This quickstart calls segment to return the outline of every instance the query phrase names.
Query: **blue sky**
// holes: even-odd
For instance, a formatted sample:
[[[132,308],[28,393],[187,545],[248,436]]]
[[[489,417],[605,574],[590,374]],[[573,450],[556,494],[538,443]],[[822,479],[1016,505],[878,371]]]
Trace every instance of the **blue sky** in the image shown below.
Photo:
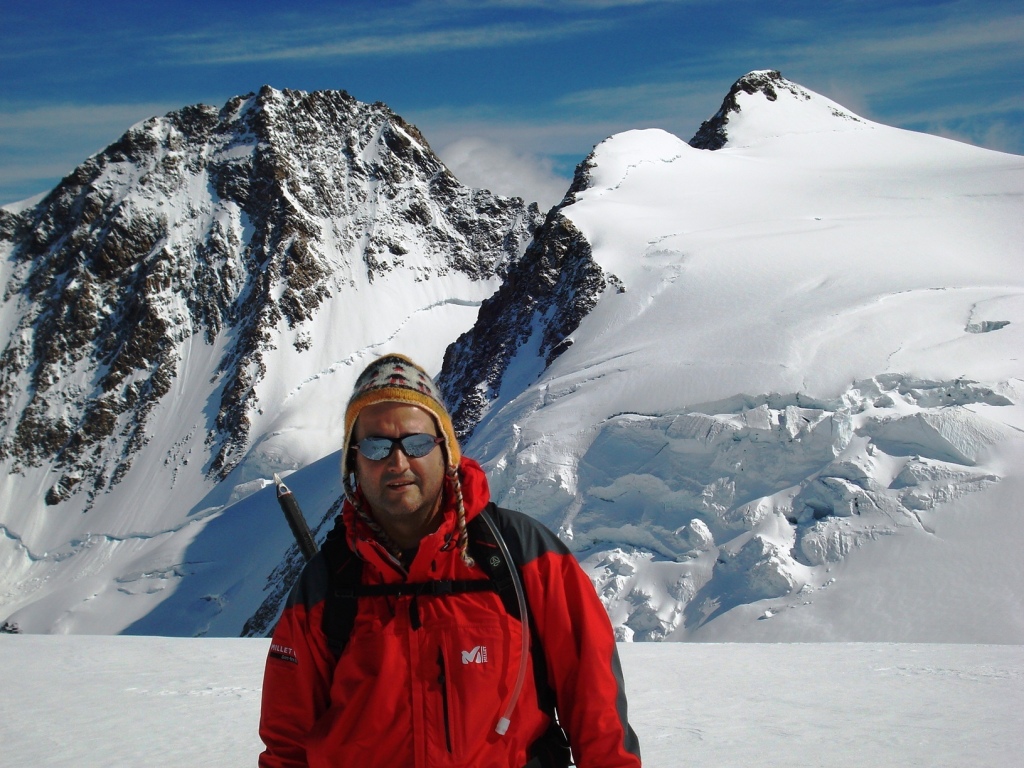
[[[687,140],[716,111],[732,82],[752,69],[772,69],[872,120],[1024,155],[1024,5],[1018,1],[736,0],[347,0],[264,3],[218,0],[160,2],[4,0],[0,21],[0,204],[46,192],[85,158],[116,140],[132,123],[194,103],[221,105],[232,96],[258,90],[262,84],[303,90],[344,89],[363,102],[382,101],[422,130],[430,144],[463,182],[552,204],[562,197],[576,163],[609,134],[634,128],[661,127]]]

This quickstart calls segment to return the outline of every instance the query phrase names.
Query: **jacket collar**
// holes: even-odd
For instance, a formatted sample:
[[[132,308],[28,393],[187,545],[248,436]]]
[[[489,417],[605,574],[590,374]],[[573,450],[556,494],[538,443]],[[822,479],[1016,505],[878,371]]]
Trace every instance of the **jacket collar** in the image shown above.
[[[354,506],[346,498],[342,511],[342,516],[350,548],[365,560],[370,561],[381,559],[393,568],[393,559],[366,524],[356,513]],[[462,456],[458,470],[458,478],[462,493],[467,522],[477,516],[490,502],[490,492],[486,474],[474,459]],[[425,545],[439,550],[458,549],[450,545],[455,536],[456,525],[455,494],[452,482],[446,478],[444,486],[441,514],[443,518],[438,530],[423,539],[421,547]],[[358,486],[356,491],[361,502],[366,503]]]

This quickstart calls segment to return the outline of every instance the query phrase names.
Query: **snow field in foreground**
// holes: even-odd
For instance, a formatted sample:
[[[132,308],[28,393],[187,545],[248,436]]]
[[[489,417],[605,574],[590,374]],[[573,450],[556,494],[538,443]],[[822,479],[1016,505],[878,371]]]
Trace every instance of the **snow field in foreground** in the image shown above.
[[[1018,766],[1024,743],[1019,714],[1024,710],[1024,646],[988,645],[838,644],[622,644],[620,648],[629,697],[630,719],[639,734],[646,768],[699,764],[720,767],[860,766]],[[179,766],[183,765],[254,766],[261,747],[257,733],[262,672],[268,640],[135,637],[0,635],[0,767]]]

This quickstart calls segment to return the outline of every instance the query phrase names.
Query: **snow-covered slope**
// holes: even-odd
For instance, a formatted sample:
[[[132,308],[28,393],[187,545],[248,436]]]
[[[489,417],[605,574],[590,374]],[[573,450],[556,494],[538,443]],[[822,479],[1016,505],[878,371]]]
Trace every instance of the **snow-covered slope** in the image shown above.
[[[1024,641],[1024,528],[1019,513],[1024,474],[1024,159],[872,123],[770,71],[743,78],[691,145],[660,130],[636,130],[610,137],[582,164],[564,205],[537,234],[540,240],[554,225],[579,233],[560,258],[591,277],[523,310],[504,287],[480,309],[484,314],[523,317],[486,359],[473,358],[479,325],[447,353],[442,379],[462,400],[463,429],[475,428],[465,451],[484,460],[498,501],[541,517],[570,541],[598,585],[622,639],[831,639]],[[550,318],[583,292],[591,306],[576,327],[552,337]],[[530,278],[515,269],[506,285]]]
[[[241,546],[246,535],[261,535],[259,517],[222,519],[210,531],[230,530],[215,550],[199,556],[195,538],[230,502],[260,489],[273,472],[285,474],[323,458],[341,444],[342,410],[355,376],[375,353],[409,349],[435,371],[449,342],[473,323],[479,303],[496,289],[509,263],[519,258],[540,215],[535,206],[462,187],[432,152],[419,132],[382,104],[362,104],[342,91],[307,93],[266,88],[218,108],[199,105],[141,123],[80,167],[40,202],[0,210],[0,590],[0,616],[32,632],[118,632],[150,614],[182,579],[200,584],[209,568],[221,568],[233,584],[265,581],[286,548],[269,524],[262,533],[273,543],[268,554]],[[226,601],[206,585],[181,628],[162,623],[160,632],[202,632]],[[226,634],[236,634],[259,600],[245,610]]]
[[[742,78],[690,144],[661,131],[637,130],[610,137],[581,164],[561,206],[549,213],[520,259],[520,237],[536,223],[525,207],[455,186],[415,131],[377,104],[357,111],[377,117],[322,134],[284,131],[301,162],[254,129],[215,138],[263,101],[270,114],[346,113],[355,107],[346,98],[267,91],[214,112],[146,123],[35,207],[0,214],[6,348],[0,358],[4,474],[0,479],[0,617],[31,631],[234,635],[266,632],[299,562],[267,479],[282,470],[316,528],[338,502],[338,418],[354,374],[376,351],[404,350],[437,371],[471,455],[485,462],[497,501],[537,516],[562,533],[592,575],[623,640],[836,640],[1024,642],[1024,529],[1018,515],[1024,492],[1024,159],[871,123],[770,71]],[[147,253],[162,254],[186,227],[229,254],[205,271],[190,260],[142,259],[99,289],[77,269],[121,252],[93,246],[113,229],[90,229],[95,186],[120,190],[128,151],[152,133],[159,150],[139,181],[168,164],[183,185],[109,206],[123,215],[168,207],[174,226]],[[100,352],[76,355],[82,339],[49,321],[57,314],[99,319]],[[154,316],[186,318],[140,348],[119,333]],[[51,457],[45,425],[64,423],[73,435],[104,434]],[[175,164],[176,125],[197,121],[203,151]],[[217,301],[190,302],[174,277],[194,270]],[[140,312],[106,298],[133,281],[144,281]],[[164,382],[167,391],[142,410],[132,398]],[[98,457],[66,495],[80,456]],[[80,217],[56,235],[60,210]],[[276,215],[246,212],[259,202]],[[103,398],[112,379],[118,398]]]

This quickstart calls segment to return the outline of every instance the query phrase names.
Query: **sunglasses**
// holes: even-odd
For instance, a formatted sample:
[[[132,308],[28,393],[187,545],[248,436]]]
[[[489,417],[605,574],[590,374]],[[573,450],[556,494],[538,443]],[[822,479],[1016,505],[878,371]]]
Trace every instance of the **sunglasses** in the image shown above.
[[[444,438],[424,433],[415,433],[398,438],[378,437],[367,437],[357,442],[354,447],[367,459],[375,461],[381,461],[391,456],[396,447],[400,447],[403,452],[410,459],[423,457],[430,453],[436,446],[444,442]]]

